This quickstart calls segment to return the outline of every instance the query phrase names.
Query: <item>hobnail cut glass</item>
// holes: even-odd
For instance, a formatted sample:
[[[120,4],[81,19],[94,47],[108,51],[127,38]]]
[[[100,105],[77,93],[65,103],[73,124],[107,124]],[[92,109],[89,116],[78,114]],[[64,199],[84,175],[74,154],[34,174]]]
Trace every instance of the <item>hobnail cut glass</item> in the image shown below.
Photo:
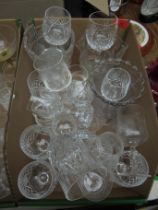
[[[73,30],[71,28],[71,36],[69,41],[66,45],[62,46],[56,46],[49,43],[44,39],[41,27],[41,25],[35,26],[32,24],[31,24],[27,26],[24,33],[24,47],[27,53],[30,57],[33,60],[49,48],[55,48],[61,51],[62,51],[63,55],[64,61],[69,64],[71,61],[71,59],[74,47],[75,39],[75,34]]]
[[[141,154],[136,150],[125,150],[122,154],[119,159],[119,161],[115,169],[112,171],[113,181],[119,185],[125,187],[129,188],[136,187],[141,185],[145,182],[149,175],[149,166],[144,156]]]
[[[29,163],[22,168],[18,176],[18,186],[19,190],[23,196],[29,199],[41,199],[46,197],[52,193],[57,183],[57,175],[56,170],[45,161],[33,161]]]
[[[144,80],[143,75],[138,69],[138,67],[125,60],[117,59],[110,58],[110,59],[105,60],[104,64],[95,69],[94,70],[90,75],[90,83],[93,90],[102,100],[110,104],[115,105],[124,105],[134,103],[142,96],[144,89]],[[128,89],[127,94],[121,99],[117,101],[115,99],[114,101],[110,100],[109,100],[102,95],[101,86],[103,81],[106,76],[107,72],[113,68],[121,68],[127,71],[130,76],[130,81],[131,79],[130,85]]]

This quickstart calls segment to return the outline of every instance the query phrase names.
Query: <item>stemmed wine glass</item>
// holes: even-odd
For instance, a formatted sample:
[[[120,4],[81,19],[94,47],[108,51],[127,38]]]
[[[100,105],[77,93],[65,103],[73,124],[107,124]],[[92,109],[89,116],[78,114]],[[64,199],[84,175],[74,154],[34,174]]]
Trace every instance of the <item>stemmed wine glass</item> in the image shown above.
[[[126,187],[135,187],[140,185],[144,183],[148,177],[149,175],[149,167],[147,161],[143,155],[139,152],[138,153],[137,147],[146,142],[148,138],[148,133],[146,124],[145,120],[145,116],[143,108],[140,105],[136,104],[132,104],[124,107],[120,107],[118,110],[117,121],[117,134],[119,135],[123,142],[124,146],[124,151],[120,156],[118,163],[116,167],[113,171],[114,178],[114,182],[115,182],[120,185]]]

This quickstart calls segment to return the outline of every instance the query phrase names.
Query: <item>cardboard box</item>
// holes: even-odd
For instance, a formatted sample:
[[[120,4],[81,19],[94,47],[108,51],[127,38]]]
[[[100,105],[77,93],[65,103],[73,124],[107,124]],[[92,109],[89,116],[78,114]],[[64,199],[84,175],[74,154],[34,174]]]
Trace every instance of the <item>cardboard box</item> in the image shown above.
[[[55,190],[49,197],[43,200],[37,200],[37,201],[25,199],[20,193],[17,186],[17,178],[20,171],[23,167],[25,165],[31,161],[20,149],[19,144],[19,139],[22,132],[26,127],[34,123],[34,119],[31,113],[27,111],[26,106],[30,95],[27,86],[26,79],[28,75],[33,69],[32,62],[26,53],[22,45],[20,54],[15,86],[14,91],[15,98],[12,100],[7,130],[6,135],[6,155],[8,167],[9,178],[12,190],[14,195],[14,199],[18,205],[24,206],[31,205],[56,205],[54,206],[63,205],[86,205],[92,202],[85,200],[80,200],[72,202],[65,200],[63,193],[58,185],[58,187]],[[157,149],[158,125],[157,118],[154,106],[147,75],[144,66],[139,49],[137,48],[137,44],[136,39],[132,30],[130,28],[126,41],[129,46],[128,50],[124,58],[125,59],[138,66],[138,68],[142,73],[144,77],[145,81],[145,89],[143,95],[137,102],[139,104],[143,106],[145,110],[145,117],[147,122],[147,126],[149,134],[149,140],[139,147],[138,150],[144,155],[147,160],[149,164],[151,177],[142,185],[134,188],[128,189],[121,187],[114,187],[109,197],[105,201],[98,203],[100,204],[137,203],[141,203],[145,201],[150,191],[154,177],[158,161]],[[72,27],[75,32],[76,36],[77,41],[83,33],[89,20],[85,19],[72,19]],[[78,63],[78,52],[75,50],[73,58],[73,63]],[[42,20],[36,20],[36,24],[40,24]]]
[[[17,47],[15,55],[12,56],[15,56],[16,66],[17,68],[18,62],[18,58],[20,49],[20,45],[21,43],[23,30],[21,20],[19,19],[0,19],[0,25],[9,25],[16,29],[17,43]],[[9,196],[2,199],[0,199],[0,208],[9,207],[15,206],[15,201],[14,203],[15,199],[13,193],[12,195],[12,191],[11,189],[11,194]],[[6,155],[7,155],[5,147],[6,145],[6,140],[4,143],[4,156],[6,167],[6,171],[9,176],[8,168],[8,165]],[[12,98],[13,94],[12,96],[11,94],[10,102],[11,104]],[[16,71],[15,69],[14,75],[16,78]],[[7,130],[7,126],[6,124],[5,130]],[[13,89],[12,87],[12,91],[13,93]],[[0,123],[4,124],[3,122]],[[4,120],[2,119],[0,119],[0,120]],[[14,84],[13,85],[14,87]]]
[[[103,12],[107,15],[109,14],[108,0],[98,0],[100,1],[94,0],[86,0],[86,1],[95,7],[99,10],[101,10]]]

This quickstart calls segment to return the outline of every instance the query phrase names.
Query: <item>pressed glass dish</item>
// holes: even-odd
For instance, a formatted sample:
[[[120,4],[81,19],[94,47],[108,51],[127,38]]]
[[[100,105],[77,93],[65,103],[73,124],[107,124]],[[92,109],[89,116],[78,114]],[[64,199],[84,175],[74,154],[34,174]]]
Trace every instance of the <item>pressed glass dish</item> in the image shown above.
[[[118,59],[108,58],[110,59],[105,60],[103,64],[100,66],[96,67],[90,75],[90,83],[93,90],[102,100],[113,105],[123,105],[135,103],[135,101],[141,97],[143,93],[144,89],[144,79],[142,74],[139,70],[138,67],[130,63],[129,61]],[[117,100],[112,100],[109,98],[104,96],[101,89],[102,87],[102,83],[104,82],[107,72],[113,68],[121,68],[125,70],[130,76],[130,85],[129,85],[127,93],[121,98]],[[122,81],[121,83],[120,78],[116,79],[114,77],[113,85],[117,84],[119,83],[121,87],[122,85]],[[113,94],[112,91],[110,84],[109,87],[109,93],[111,90],[111,94]]]

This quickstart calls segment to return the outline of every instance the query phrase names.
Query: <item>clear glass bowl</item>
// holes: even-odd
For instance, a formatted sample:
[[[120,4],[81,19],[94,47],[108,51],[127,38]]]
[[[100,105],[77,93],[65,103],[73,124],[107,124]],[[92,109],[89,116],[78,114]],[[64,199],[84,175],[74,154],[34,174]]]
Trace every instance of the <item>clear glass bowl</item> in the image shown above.
[[[49,48],[56,48],[60,50],[63,54],[64,60],[66,63],[71,63],[71,57],[73,52],[75,40],[75,34],[73,30],[71,31],[71,35],[70,39],[68,43],[62,46],[58,46],[47,43],[43,36],[42,30],[40,24],[39,26],[35,26],[32,24],[26,27],[24,34],[24,47],[27,53],[30,57],[33,60],[41,54],[45,50]]]
[[[104,63],[93,70],[90,75],[90,83],[93,90],[102,100],[113,105],[124,105],[133,103],[142,96],[144,89],[144,79],[142,73],[139,71],[137,66],[133,65],[128,61],[117,59],[110,58],[106,60],[105,59]],[[113,100],[109,97],[104,97],[102,89],[103,83],[107,74],[108,71],[112,69],[112,68],[116,68],[114,69],[120,68],[125,70],[130,76],[130,83],[128,89],[124,95],[124,97],[118,97],[118,100]],[[124,80],[123,80],[125,75],[121,75],[121,79],[119,76],[120,76],[118,73],[118,77],[117,79],[117,74],[110,76],[114,80],[110,83],[114,85],[106,85],[106,91],[108,87],[109,89],[109,93],[114,94],[113,90],[115,89],[111,88],[114,86],[118,93],[119,93],[125,84]],[[119,92],[116,87],[118,84],[119,90]]]

